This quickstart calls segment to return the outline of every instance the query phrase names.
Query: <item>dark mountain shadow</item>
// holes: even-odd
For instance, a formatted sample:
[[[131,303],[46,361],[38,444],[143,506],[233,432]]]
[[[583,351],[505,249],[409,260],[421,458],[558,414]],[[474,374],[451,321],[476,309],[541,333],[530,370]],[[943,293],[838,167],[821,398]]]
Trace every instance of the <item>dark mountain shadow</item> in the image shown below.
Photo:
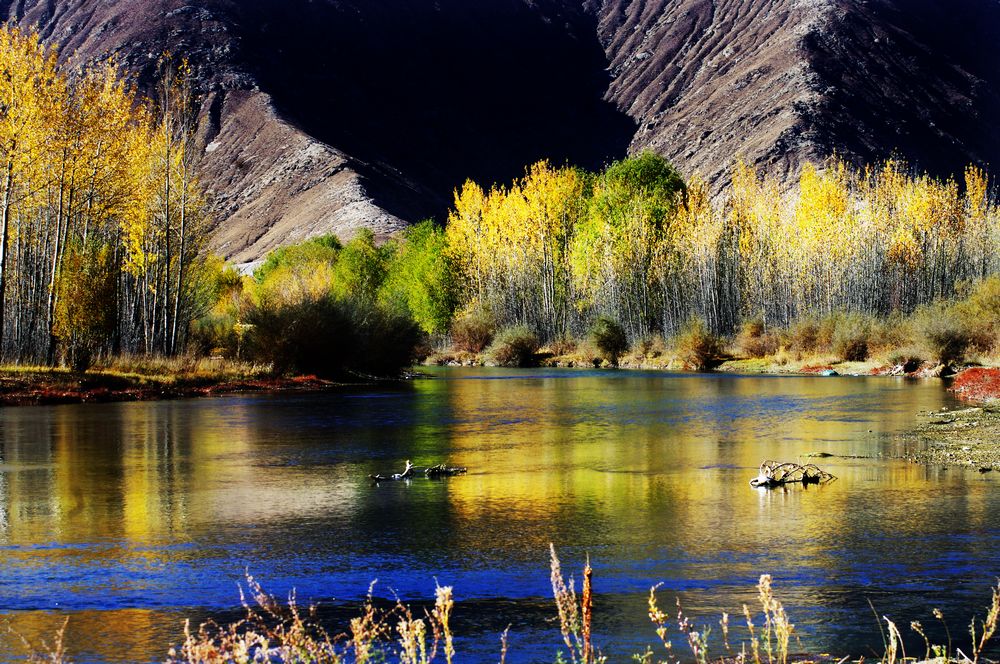
[[[607,60],[598,40],[593,18],[571,3],[547,0],[530,5],[520,0],[363,0],[355,4],[330,0],[255,0],[244,5],[243,48],[265,90],[271,94],[282,115],[313,136],[372,166],[358,165],[377,203],[402,218],[441,217],[451,200],[452,191],[468,177],[482,183],[506,182],[524,173],[525,166],[541,158],[595,169],[624,155],[636,129],[632,120],[603,99],[608,83]],[[413,188],[398,186],[400,172]]]
[[[995,120],[1000,110],[1000,3],[977,0],[953,0],[945,4],[936,0],[879,0],[843,13],[828,30],[810,35],[804,42],[826,98],[818,113],[822,128],[815,141],[823,150],[853,156],[858,163],[877,162],[893,154],[907,160],[911,166],[940,177],[960,176],[968,163],[995,168],[1000,154],[1000,127]]]

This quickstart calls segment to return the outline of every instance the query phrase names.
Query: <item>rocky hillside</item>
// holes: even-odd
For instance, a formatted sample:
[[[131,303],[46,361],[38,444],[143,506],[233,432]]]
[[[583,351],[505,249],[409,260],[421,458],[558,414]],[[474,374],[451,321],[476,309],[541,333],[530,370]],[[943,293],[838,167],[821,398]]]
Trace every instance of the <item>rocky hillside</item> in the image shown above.
[[[1000,163],[1000,43],[1000,2],[994,0],[788,0],[605,0],[590,7],[600,17],[599,35],[610,60],[613,78],[607,96],[640,123],[630,149],[653,148],[689,172],[697,169],[716,182],[724,175],[732,155],[740,155],[789,177],[804,158],[822,159],[835,151],[861,164],[896,154],[938,175],[959,174],[968,163]]]
[[[215,198],[215,248],[236,261],[251,261],[276,245],[330,230],[346,236],[364,225],[385,236],[426,215],[443,215],[453,188],[468,176],[485,182],[510,180],[528,163],[543,156],[595,168],[630,151],[654,148],[689,173],[697,171],[720,184],[735,154],[791,178],[802,159],[823,157],[834,150],[858,162],[880,159],[894,152],[938,174],[957,172],[967,163],[1000,163],[1000,25],[999,0],[595,0],[48,0],[0,0],[0,15],[34,26],[69,59],[89,60],[115,54],[143,86],[151,86],[159,54],[166,50],[188,57],[197,72],[201,103],[199,139],[205,182]]]

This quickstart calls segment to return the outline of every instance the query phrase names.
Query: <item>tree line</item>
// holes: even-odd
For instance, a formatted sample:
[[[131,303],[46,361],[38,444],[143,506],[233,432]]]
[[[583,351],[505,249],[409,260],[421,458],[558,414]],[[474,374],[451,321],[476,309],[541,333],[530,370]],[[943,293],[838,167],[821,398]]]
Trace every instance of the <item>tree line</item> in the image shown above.
[[[62,65],[33,32],[3,26],[0,30],[0,360],[85,366],[96,356],[220,351],[292,369],[339,349],[326,368],[378,372],[407,358],[362,367],[356,360],[394,347],[406,354],[420,339],[444,341],[458,323],[480,318],[494,329],[515,328],[549,342],[582,337],[597,326],[621,330],[629,343],[675,334],[696,318],[715,334],[733,334],[745,320],[760,320],[765,331],[808,317],[850,312],[880,317],[913,311],[1000,271],[1000,219],[985,172],[970,166],[959,181],[916,174],[897,160],[858,170],[835,158],[821,165],[805,164],[792,189],[738,161],[728,187],[717,197],[698,175],[686,180],[666,161],[650,152],[616,162],[597,173],[541,161],[509,185],[482,186],[469,180],[458,190],[444,227],[426,222],[380,246],[368,232],[345,244],[329,236],[272,252],[253,276],[242,277],[205,252],[206,207],[195,169],[193,96],[187,64],[163,57],[157,93],[147,99],[123,78],[113,60],[85,66]]]
[[[766,328],[785,326],[800,318],[848,311],[874,316],[908,312],[937,299],[951,297],[962,284],[996,273],[1000,267],[1000,215],[990,197],[988,178],[980,168],[968,167],[962,183],[914,174],[898,161],[888,161],[876,168],[855,169],[835,158],[819,167],[807,162],[790,194],[776,181],[737,161],[724,196],[714,200],[706,182],[696,176],[685,183],[674,168],[657,155],[646,154],[614,163],[597,175],[540,161],[511,186],[485,189],[470,180],[457,192],[446,230],[447,254],[454,265],[460,311],[488,310],[500,326],[528,325],[547,340],[584,334],[600,317],[616,320],[634,341],[653,334],[674,335],[691,318],[703,319],[714,333],[732,334],[744,320],[760,318]]]
[[[387,366],[359,363],[361,357],[391,357],[396,366],[405,364],[408,350],[421,339],[480,351],[495,338],[513,358],[533,354],[541,344],[593,337],[615,357],[631,344],[691,332],[693,323],[713,335],[733,335],[749,320],[760,326],[758,337],[805,320],[840,320],[842,313],[877,318],[910,313],[925,305],[969,291],[970,285],[1000,271],[1000,219],[985,172],[969,167],[962,183],[914,174],[896,160],[861,171],[835,159],[819,167],[807,163],[791,192],[783,191],[779,182],[737,162],[726,195],[713,199],[707,184],[697,176],[686,182],[669,163],[650,153],[616,162],[598,174],[539,161],[510,186],[485,189],[470,180],[459,189],[444,229],[427,220],[381,246],[368,231],[344,245],[330,235],[273,251],[251,277],[230,276],[212,313],[196,322],[194,338],[205,352],[214,349],[300,370],[345,368],[376,373]]]
[[[60,66],[55,50],[45,48],[36,32],[5,26],[0,29],[0,357],[7,361],[86,366],[96,354],[141,353],[171,354],[185,346],[189,321],[198,315],[199,266],[205,237],[205,206],[192,165],[192,96],[186,63],[161,60],[161,82],[155,99],[144,98],[120,76],[116,62],[108,61],[85,66]]]

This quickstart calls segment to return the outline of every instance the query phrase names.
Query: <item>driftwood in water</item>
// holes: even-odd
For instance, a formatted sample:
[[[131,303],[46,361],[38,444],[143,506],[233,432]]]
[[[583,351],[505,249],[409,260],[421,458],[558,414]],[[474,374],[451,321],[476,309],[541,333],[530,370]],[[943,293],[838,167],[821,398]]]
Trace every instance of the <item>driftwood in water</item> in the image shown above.
[[[384,474],[377,474],[369,475],[369,478],[375,482],[408,480],[421,475],[425,477],[433,479],[464,474],[468,471],[466,467],[450,467],[444,464],[439,464],[424,468],[418,468],[413,465],[410,460],[407,460],[405,469],[402,473]]]
[[[750,480],[750,486],[755,487],[776,487],[792,483],[817,484],[831,482],[838,478],[812,464],[801,465],[793,462],[785,462],[781,463],[769,460],[763,462],[760,466],[758,476]]]
[[[424,469],[423,471],[426,477],[433,478],[453,476],[467,473],[467,468],[463,467],[449,467],[444,464],[439,464]]]

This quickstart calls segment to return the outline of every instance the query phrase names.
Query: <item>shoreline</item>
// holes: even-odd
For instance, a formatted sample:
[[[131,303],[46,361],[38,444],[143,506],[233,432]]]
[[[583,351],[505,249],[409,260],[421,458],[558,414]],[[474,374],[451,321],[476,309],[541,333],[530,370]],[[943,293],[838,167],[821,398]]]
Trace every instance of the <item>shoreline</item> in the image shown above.
[[[928,362],[913,366],[895,365],[885,360],[846,361],[831,356],[817,355],[795,360],[773,358],[743,358],[735,357],[722,360],[714,369],[707,371],[694,371],[680,359],[666,355],[654,357],[639,358],[627,356],[623,357],[616,366],[606,362],[574,355],[558,355],[542,352],[537,354],[535,364],[523,367],[599,369],[616,369],[628,371],[660,371],[689,373],[720,374],[815,376],[831,370],[836,372],[836,376],[854,377],[871,376],[887,376],[911,378],[949,378],[966,369],[954,371],[943,365],[938,365]],[[488,361],[484,354],[446,351],[432,354],[423,360],[420,366],[462,367],[497,367],[502,366]]]
[[[1000,405],[988,404],[949,410],[923,412],[916,415],[914,429],[899,435],[899,439],[908,447],[914,448],[903,452],[898,458],[919,464],[963,468],[984,473],[1000,471]]]
[[[948,381],[947,389],[955,394],[965,406],[939,411],[913,413],[913,425],[909,430],[895,435],[897,440],[902,443],[903,451],[888,457],[920,464],[971,469],[983,473],[1000,472],[1000,367],[967,367],[952,373],[942,366],[926,363],[914,368],[873,360],[862,362],[848,362],[820,357],[811,357],[796,361],[777,362],[772,358],[727,360],[710,373],[754,375],[803,376],[817,376],[827,369],[837,371],[837,377],[898,377],[918,380],[935,379]],[[617,368],[626,371],[679,371],[684,368],[675,359],[663,357],[653,362],[637,362],[625,357]],[[539,365],[545,367],[576,368],[602,368],[591,363],[566,357],[547,357]],[[462,363],[427,362],[441,366],[487,366],[482,357],[466,354]]]
[[[0,367],[0,406],[24,406],[151,401],[255,393],[300,393],[319,392],[354,386],[349,383],[337,382],[312,376],[276,377],[172,373],[163,375],[134,374],[100,370],[76,371],[64,369],[25,369]]]

